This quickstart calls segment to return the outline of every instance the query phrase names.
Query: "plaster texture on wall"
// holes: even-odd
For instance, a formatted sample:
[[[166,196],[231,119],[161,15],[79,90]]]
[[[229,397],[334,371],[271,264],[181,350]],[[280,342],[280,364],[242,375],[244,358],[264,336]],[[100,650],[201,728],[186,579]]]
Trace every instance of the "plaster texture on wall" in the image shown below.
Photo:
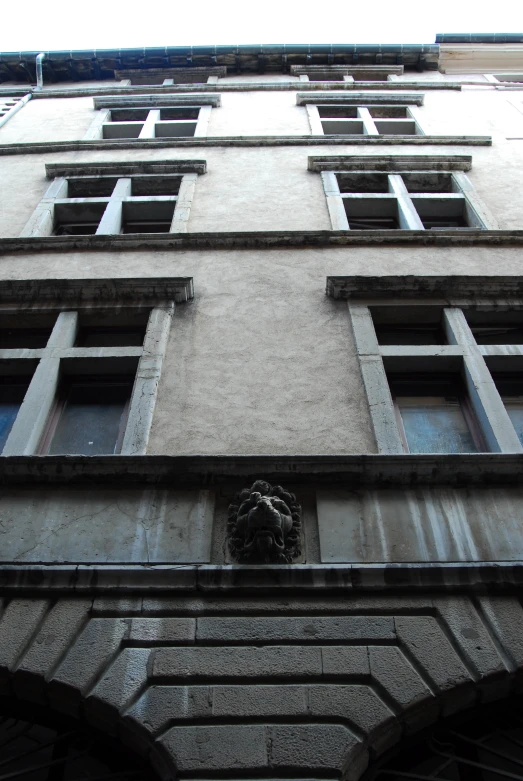
[[[149,489],[60,489],[56,491],[26,488],[4,491],[0,503],[0,526],[2,530],[2,543],[0,560],[14,562],[58,562],[97,563],[127,562],[154,563],[169,562],[184,563],[188,562],[201,563],[210,561],[211,540],[214,506],[214,494],[208,491],[176,491]]]
[[[376,148],[347,146],[338,147],[271,147],[255,148],[207,147],[201,148],[139,149],[139,160],[181,160],[198,158],[207,160],[207,173],[198,178],[188,228],[189,232],[211,231],[300,230],[331,230],[331,225],[320,175],[307,170],[309,155],[348,154],[378,155]],[[45,162],[115,162],[129,160],[129,150],[111,150],[6,156],[2,158],[3,180],[5,184],[0,195],[0,236],[18,236],[42,197],[49,183],[45,178]],[[519,184],[520,159],[523,165],[523,141],[506,141],[490,147],[474,147],[472,171],[467,175],[500,229],[522,228],[523,198]],[[389,147],[387,154],[419,154],[419,148],[403,147],[399,148]],[[440,147],[423,147],[423,154],[445,154]],[[470,154],[470,147],[452,147],[452,154]]]
[[[163,779],[204,778],[273,777],[341,778],[357,781],[371,761],[393,745],[440,718],[480,703],[499,699],[516,690],[523,663],[522,608],[512,596],[451,596],[437,593],[399,597],[352,595],[349,599],[331,594],[316,598],[299,594],[257,598],[247,595],[156,596],[138,592],[127,597],[103,596],[92,599],[21,598],[14,590],[4,602],[0,630],[0,691],[85,720],[97,727],[111,732],[153,761]]]
[[[306,109],[296,105],[296,93],[289,91],[282,92],[250,92],[234,93],[224,92],[221,96],[222,106],[212,111],[207,136],[262,135],[309,135],[310,129]],[[216,90],[219,91],[219,83]]]
[[[523,536],[521,532],[521,519],[523,511],[523,494],[520,490],[427,488],[409,490],[349,491],[318,490],[318,519],[321,555],[322,562],[367,562],[480,561],[520,561],[523,557]]]
[[[92,104],[92,98],[88,97],[63,99],[59,98],[31,99],[22,110],[0,129],[0,144],[21,143],[32,141],[62,141],[82,138],[89,123],[89,115],[93,113]]]
[[[164,361],[148,449],[148,453],[368,453],[376,450],[345,303],[327,299],[324,292],[326,275],[467,274],[521,274],[521,252],[516,248],[434,248],[420,247],[388,248],[357,247],[322,250],[267,250],[131,253],[89,252],[3,256],[0,267],[4,279],[90,278],[169,275],[194,277],[195,302],[177,306]]]

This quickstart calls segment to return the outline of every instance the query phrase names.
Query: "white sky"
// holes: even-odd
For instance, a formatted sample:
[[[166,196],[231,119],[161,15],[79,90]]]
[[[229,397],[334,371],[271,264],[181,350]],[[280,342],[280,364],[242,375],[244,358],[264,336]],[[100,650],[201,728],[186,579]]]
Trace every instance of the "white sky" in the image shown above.
[[[0,51],[112,48],[214,44],[305,43],[434,43],[436,32],[523,32],[523,0],[506,0],[498,6],[490,0],[361,0],[224,0],[46,0],[19,0],[15,2],[4,1],[0,16]]]

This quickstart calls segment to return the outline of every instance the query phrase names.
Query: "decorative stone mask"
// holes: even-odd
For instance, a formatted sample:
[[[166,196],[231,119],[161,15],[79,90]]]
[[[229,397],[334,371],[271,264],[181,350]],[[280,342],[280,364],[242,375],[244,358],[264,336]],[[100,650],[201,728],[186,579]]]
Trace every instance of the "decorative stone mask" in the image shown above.
[[[300,554],[301,507],[296,501],[295,495],[286,491],[280,486],[273,486],[262,480],[258,480],[249,488],[243,489],[235,498],[234,502],[229,506],[228,529],[228,542],[230,553],[239,563],[289,563]]]

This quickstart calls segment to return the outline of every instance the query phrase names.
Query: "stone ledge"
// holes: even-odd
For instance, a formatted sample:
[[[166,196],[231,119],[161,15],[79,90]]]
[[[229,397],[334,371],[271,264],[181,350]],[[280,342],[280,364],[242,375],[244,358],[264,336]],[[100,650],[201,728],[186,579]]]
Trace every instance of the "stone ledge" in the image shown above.
[[[360,93],[352,92],[351,94],[328,91],[326,93],[312,94],[305,92],[298,92],[296,98],[296,104],[299,106],[310,104],[315,105],[324,103],[348,105],[375,104],[399,105],[404,104],[421,106],[424,102],[424,96],[410,93],[395,93],[391,95]]]
[[[119,302],[155,303],[175,300],[177,304],[194,298],[193,277],[158,277],[136,278],[80,279],[67,278],[62,279],[28,280],[3,280],[0,289],[0,303],[22,303],[30,307],[34,302],[38,305],[52,302],[64,304],[92,303],[96,305]]]
[[[206,160],[162,160],[160,161],[92,162],[82,163],[47,163],[45,166],[47,178],[82,176],[113,176],[124,177],[138,174],[167,175],[193,173],[202,174],[206,173]]]
[[[130,108],[148,106],[156,107],[183,106],[203,106],[210,105],[216,107],[221,106],[221,95],[212,93],[205,95],[201,95],[198,93],[175,95],[161,95],[148,94],[140,96],[122,95],[112,95],[105,97],[94,97],[93,101],[95,109],[116,108]]]
[[[95,150],[111,151],[122,149],[162,149],[196,147],[228,147],[319,146],[440,146],[490,146],[492,142],[491,136],[451,136],[439,135],[435,136],[391,135],[365,136],[329,135],[305,136],[209,136],[151,139],[109,139],[15,143],[0,145],[0,156]]]
[[[319,591],[352,593],[393,591],[412,595],[412,590],[437,592],[460,591],[483,593],[520,591],[523,584],[523,565],[510,562],[457,563],[325,565],[271,565],[250,566],[228,565],[88,565],[24,565],[4,564],[0,565],[0,591],[5,594],[13,591],[42,596],[44,592],[54,593],[64,591],[79,593],[106,594],[150,592],[163,592],[167,597],[174,592],[181,594],[185,592],[213,593],[238,592],[243,596],[251,592],[268,594],[273,591],[288,590],[318,593]]]
[[[470,229],[463,230],[447,229],[438,231],[422,230],[320,231],[270,231],[167,233],[161,234],[135,234],[67,236],[21,237],[0,238],[0,254],[42,252],[56,252],[86,250],[107,252],[114,251],[161,249],[165,250],[228,249],[262,249],[287,248],[408,245],[421,246],[520,246],[523,242],[523,230],[490,230]]]
[[[523,277],[515,276],[471,276],[459,275],[439,276],[409,275],[401,276],[327,276],[326,292],[329,297],[338,300],[357,300],[363,298],[424,298],[428,297],[442,299],[448,307],[450,301],[457,301],[461,299],[478,298],[484,300],[488,298],[503,298],[521,297],[523,293]]]
[[[187,488],[206,488],[219,485],[236,486],[262,477],[271,483],[298,484],[349,488],[367,486],[385,487],[442,485],[449,486],[499,486],[523,484],[523,454],[480,453],[472,454],[316,455],[196,455],[84,456],[80,455],[26,456],[0,456],[0,484],[5,486],[25,483],[81,485],[108,484],[152,484]]]
[[[322,91],[343,91],[352,92],[356,90],[383,91],[396,91],[400,89],[432,91],[437,90],[461,91],[463,85],[458,81],[390,81],[378,82],[373,81],[361,82],[305,82],[296,79],[292,80],[276,82],[221,82],[208,84],[198,84],[198,93],[234,92],[281,91],[317,92]],[[0,95],[31,94],[34,99],[85,97],[120,94],[127,95],[160,94],[172,95],[188,93],[194,93],[195,84],[159,85],[143,85],[119,86],[114,83],[106,87],[79,87],[71,89],[45,89],[39,91],[34,87],[6,87],[0,90]],[[485,82],[484,86],[493,88],[496,86]]]
[[[364,171],[371,170],[388,171],[469,171],[472,166],[472,155],[375,155],[371,156],[365,155],[331,155],[327,156],[308,156],[308,169],[315,172],[330,171]]]

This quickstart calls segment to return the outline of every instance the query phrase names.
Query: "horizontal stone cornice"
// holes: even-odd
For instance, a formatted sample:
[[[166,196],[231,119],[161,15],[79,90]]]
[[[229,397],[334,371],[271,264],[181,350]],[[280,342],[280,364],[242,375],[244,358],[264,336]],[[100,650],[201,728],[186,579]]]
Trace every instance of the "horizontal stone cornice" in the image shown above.
[[[148,139],[103,139],[67,141],[32,142],[16,143],[0,145],[0,156],[31,154],[44,154],[60,152],[75,152],[96,150],[111,151],[126,149],[163,149],[193,147],[229,147],[318,146],[447,146],[490,146],[493,139],[489,136],[443,136],[385,135],[371,136],[323,135],[319,136],[307,135],[303,136],[212,136]]]
[[[94,97],[93,103],[95,109],[118,108],[131,108],[147,106],[159,107],[172,106],[180,106],[195,105],[199,106],[210,105],[216,107],[221,106],[221,94],[213,94],[201,95],[198,93],[177,95],[147,94],[141,96],[123,95],[112,95],[105,97]]]
[[[156,249],[170,250],[231,249],[261,249],[284,248],[370,246],[519,246],[523,245],[523,230],[510,230],[448,229],[439,231],[418,230],[334,231],[267,231],[184,233],[100,235],[26,237],[0,238],[0,254],[7,255],[17,253],[79,251],[128,251]]]
[[[499,562],[471,563],[344,564],[336,565],[315,564],[269,565],[134,565],[21,565],[6,564],[0,565],[0,591],[5,594],[12,592],[41,595],[46,592],[53,594],[65,592],[108,595],[113,594],[161,592],[165,594],[201,593],[276,594],[282,591],[316,595],[320,592],[348,592],[355,595],[365,592],[382,592],[409,593],[413,591],[487,593],[493,589],[497,591],[520,592],[523,585],[523,564]],[[194,616],[194,607],[189,605],[190,616]],[[141,608],[135,608],[137,615],[141,615]],[[178,608],[183,612],[183,603]]]
[[[54,456],[0,456],[0,484],[7,485],[27,483],[94,485],[99,483],[136,484],[163,484],[173,487],[205,487],[232,482],[236,484],[262,477],[272,483],[330,485],[349,487],[373,486],[388,487],[427,485],[461,486],[466,485],[523,485],[523,454],[480,453],[476,454],[424,454],[266,455],[175,455],[97,456],[66,455]]]

